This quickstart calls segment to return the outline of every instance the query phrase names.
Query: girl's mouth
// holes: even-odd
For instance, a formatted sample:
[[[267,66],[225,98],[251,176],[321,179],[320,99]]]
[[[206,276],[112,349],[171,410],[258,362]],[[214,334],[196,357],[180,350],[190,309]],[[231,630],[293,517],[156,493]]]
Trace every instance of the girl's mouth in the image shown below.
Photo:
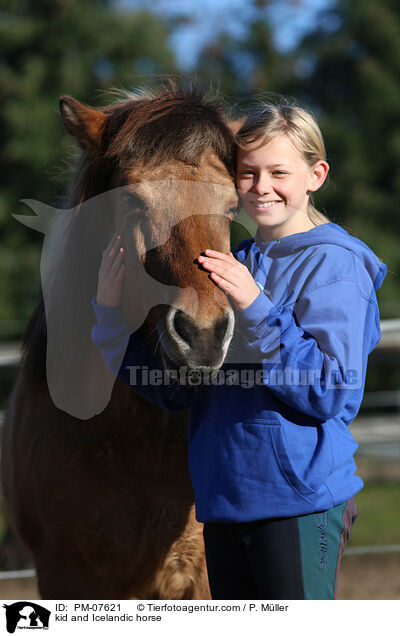
[[[261,202],[253,201],[252,204],[255,208],[259,210],[264,209],[270,209],[275,207],[279,204],[283,202],[279,200],[274,200],[276,201],[271,201]]]

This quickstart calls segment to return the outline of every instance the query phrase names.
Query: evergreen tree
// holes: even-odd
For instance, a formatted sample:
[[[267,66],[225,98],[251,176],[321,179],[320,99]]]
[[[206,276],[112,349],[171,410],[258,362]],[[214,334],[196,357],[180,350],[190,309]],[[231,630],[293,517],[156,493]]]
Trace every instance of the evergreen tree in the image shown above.
[[[82,101],[99,106],[109,103],[113,98],[103,92],[113,87],[130,87],[146,83],[147,76],[175,71],[174,58],[167,41],[169,34],[167,27],[157,18],[145,11],[118,10],[112,2],[103,0],[0,0],[0,98],[2,106],[0,118],[0,143],[2,150],[0,161],[1,188],[0,193],[0,320],[20,318],[24,319],[29,315],[34,302],[32,291],[38,281],[40,253],[43,237],[16,222],[11,213],[30,214],[25,205],[17,202],[22,198],[34,198],[55,206],[65,187],[64,163],[75,144],[65,132],[59,116],[58,99],[61,94],[69,94]]]
[[[319,200],[326,209],[328,216],[341,223],[362,240],[366,241],[388,265],[389,274],[381,291],[383,315],[397,317],[400,313],[399,293],[400,289],[400,254],[398,248],[398,237],[400,233],[400,216],[397,211],[400,203],[400,63],[397,44],[400,40],[400,8],[397,0],[337,0],[336,7],[323,13],[315,29],[301,42],[296,54],[299,68],[304,70],[293,83],[293,89],[300,98],[314,108],[323,129],[331,168],[330,184],[320,195]]]

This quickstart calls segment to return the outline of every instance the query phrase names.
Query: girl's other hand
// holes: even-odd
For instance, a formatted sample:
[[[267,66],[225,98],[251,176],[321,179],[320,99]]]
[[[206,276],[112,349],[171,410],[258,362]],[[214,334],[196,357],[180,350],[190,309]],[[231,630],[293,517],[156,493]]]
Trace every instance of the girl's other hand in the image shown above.
[[[121,246],[121,236],[114,234],[110,242],[102,253],[102,259],[98,276],[98,283],[96,300],[97,304],[109,306],[118,306],[121,302],[121,295],[125,269],[123,262],[124,250]]]
[[[232,251],[227,254],[209,249],[205,249],[205,256],[200,255],[197,260],[206,270],[210,272],[210,276],[214,283],[221,289],[231,297],[236,309],[241,310],[247,308],[261,292],[248,269],[233,256]]]

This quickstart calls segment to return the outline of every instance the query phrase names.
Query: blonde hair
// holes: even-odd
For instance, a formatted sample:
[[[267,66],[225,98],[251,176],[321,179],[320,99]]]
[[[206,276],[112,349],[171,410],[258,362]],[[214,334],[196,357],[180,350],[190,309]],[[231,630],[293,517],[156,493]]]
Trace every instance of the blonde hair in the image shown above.
[[[248,114],[244,122],[236,133],[235,138],[238,147],[246,151],[246,144],[260,141],[259,147],[263,146],[277,136],[282,134],[286,134],[310,168],[319,160],[326,160],[326,151],[321,131],[312,113],[305,108],[298,106],[293,98],[289,99],[282,96],[277,97],[266,102],[262,102]],[[329,222],[328,218],[314,207],[314,202],[310,193],[307,212],[311,222],[317,225]]]

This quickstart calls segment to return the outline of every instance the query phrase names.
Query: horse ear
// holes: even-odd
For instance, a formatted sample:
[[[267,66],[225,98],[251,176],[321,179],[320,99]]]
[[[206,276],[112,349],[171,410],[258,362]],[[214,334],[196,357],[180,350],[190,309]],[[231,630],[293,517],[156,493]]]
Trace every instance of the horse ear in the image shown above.
[[[91,154],[95,154],[100,144],[107,116],[104,112],[81,103],[77,100],[67,95],[59,97],[59,104],[61,117],[66,128],[70,134],[76,138],[84,150],[88,151]]]

